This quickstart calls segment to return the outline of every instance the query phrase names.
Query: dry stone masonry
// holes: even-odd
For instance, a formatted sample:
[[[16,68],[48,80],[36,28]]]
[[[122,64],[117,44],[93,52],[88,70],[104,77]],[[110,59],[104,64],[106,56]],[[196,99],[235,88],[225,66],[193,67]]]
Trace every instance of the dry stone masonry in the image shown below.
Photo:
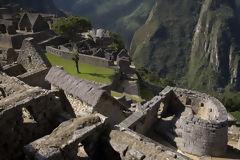
[[[103,115],[111,118],[112,124],[120,123],[124,118],[125,120],[125,116],[123,112],[125,108],[121,103],[112,97],[104,90],[98,88],[94,85],[91,83],[81,79],[72,76],[58,67],[52,67],[46,77],[46,80],[52,84],[53,86],[65,91],[66,95],[66,96],[69,100],[70,104],[71,103],[76,115],[80,115],[85,113],[92,113],[97,112],[103,114]],[[116,114],[111,114],[114,112]]]
[[[170,137],[176,134],[174,141],[179,149],[185,152],[201,156],[202,155],[206,155],[219,156],[225,153],[227,148],[228,136],[228,123],[227,125],[228,116],[227,112],[224,106],[216,99],[208,95],[193,91],[183,89],[173,88],[165,88],[160,94],[172,90],[176,97],[176,102],[173,100],[171,100],[171,105],[164,107],[164,110],[168,110],[172,112],[173,106],[175,111],[178,110],[176,107],[185,108],[179,109],[179,113],[175,112],[174,115],[170,115],[167,117],[163,114],[164,117],[162,121],[159,122],[159,125],[163,125],[167,123],[173,126],[167,131],[170,132]],[[171,116],[171,122],[169,123],[170,118]],[[167,132],[167,137],[169,134]]]
[[[205,94],[193,91],[183,89],[167,87],[157,96],[142,106],[142,110],[134,113],[117,126],[121,128],[129,128],[139,133],[147,135],[154,130],[159,135],[163,136],[171,142],[175,146],[182,151],[188,153],[200,156],[208,155],[217,156],[224,154],[227,148],[228,136],[227,112],[224,106],[216,99]]]
[[[200,156],[207,155],[218,155],[223,154],[227,147],[227,113],[223,105],[216,99],[202,93],[176,88],[167,87],[155,97],[151,100],[139,106],[134,110],[130,110],[116,99],[112,97],[104,90],[98,88],[90,82],[74,77],[69,74],[59,67],[52,67],[45,78],[52,85],[51,90],[47,90],[37,87],[32,87],[26,84],[15,77],[10,77],[1,72],[0,76],[1,80],[0,87],[0,146],[0,158],[4,160],[11,159],[15,160],[24,157],[29,160],[69,160],[74,159],[89,158],[94,160],[101,159],[111,160],[132,159],[144,160],[145,159],[189,159],[177,151],[177,149],[184,153],[188,153]],[[164,138],[169,144],[159,140]]]
[[[61,36],[58,36],[50,30],[49,24],[53,22],[55,17],[51,15],[24,13],[18,19],[10,13],[11,8],[0,8],[0,12],[8,15],[0,15],[0,47],[4,47],[0,54],[0,160],[17,160],[21,159],[32,160],[71,160],[75,159],[110,160],[147,160],[151,159],[166,160],[189,160],[183,154],[188,153],[198,157],[205,156],[222,156],[229,147],[227,146],[229,133],[231,140],[239,138],[239,128],[235,125],[236,121],[230,119],[224,106],[216,99],[205,94],[180,88],[166,87],[163,91],[148,84],[144,85],[154,91],[156,96],[149,101],[133,104],[133,100],[124,97],[117,99],[108,94],[110,89],[138,96],[137,83],[142,78],[137,74],[127,50],[119,50],[109,47],[114,41],[109,32],[103,29],[92,30],[81,34],[78,42],[74,43]],[[100,88],[91,82],[73,76],[64,71],[62,67],[51,67],[45,53],[46,52],[72,60],[72,52],[78,52],[82,62],[117,69],[120,74],[116,75],[112,86],[105,86]],[[228,133],[228,121],[232,125]],[[240,144],[240,139],[238,143],[238,149]]]
[[[64,112],[61,104],[58,97],[55,96],[55,92],[51,91],[44,90],[38,87],[31,87],[16,78],[9,77],[1,72],[0,75],[1,82],[0,86],[1,90],[0,95],[0,147],[0,159],[2,160],[17,159],[23,155],[22,147],[30,142],[47,134],[53,130],[58,124],[67,118],[62,118],[65,112]]]

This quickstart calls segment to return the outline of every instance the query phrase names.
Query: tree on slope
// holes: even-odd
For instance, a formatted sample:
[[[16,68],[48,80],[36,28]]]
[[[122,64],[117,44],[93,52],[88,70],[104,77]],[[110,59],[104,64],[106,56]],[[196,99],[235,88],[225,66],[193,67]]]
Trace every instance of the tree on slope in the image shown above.
[[[72,40],[76,40],[78,36],[78,34],[89,30],[92,28],[92,25],[90,21],[86,18],[78,16],[71,16],[67,18],[60,18],[55,21],[52,26],[53,31],[57,34],[60,35],[66,36],[68,38]]]
[[[75,62],[77,73],[81,73],[79,71],[79,56],[77,52],[73,52],[73,55],[72,60]]]

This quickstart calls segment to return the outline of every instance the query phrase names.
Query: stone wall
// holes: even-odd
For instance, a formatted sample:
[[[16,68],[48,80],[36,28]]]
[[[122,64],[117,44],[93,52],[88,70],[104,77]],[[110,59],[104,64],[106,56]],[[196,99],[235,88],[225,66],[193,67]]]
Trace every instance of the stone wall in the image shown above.
[[[80,116],[93,113],[93,108],[91,107],[92,106],[83,101],[78,98],[75,98],[71,95],[65,92],[66,97],[71,105],[76,116]]]
[[[26,155],[29,160],[72,160],[78,158],[78,150],[81,143],[83,141],[89,137],[91,137],[99,131],[97,130],[102,130],[101,127],[102,129],[104,123],[104,119],[101,120],[98,116],[94,115],[89,115],[91,116],[86,116],[80,117],[66,121],[61,124],[49,135],[43,137],[31,143],[25,147],[25,151]]]
[[[178,130],[178,138],[181,138],[176,143],[178,147],[181,151],[189,153],[200,156],[205,155],[219,156],[224,154],[227,148],[227,144],[228,140],[227,135],[228,128],[226,123],[216,123],[200,119],[198,116],[191,116],[193,117],[188,117],[176,123],[176,126]]]
[[[41,42],[38,44],[44,49],[46,49],[46,46],[58,46],[62,44],[68,43],[68,39],[67,39],[62,36],[55,36],[51,38]]]
[[[164,94],[171,90],[174,94],[170,101],[171,102],[168,106],[164,106],[166,111],[170,111],[171,115],[167,117],[158,123],[156,129],[159,133],[164,134],[174,141],[176,145],[181,151],[189,153],[200,156],[204,155],[219,156],[225,153],[227,148],[228,136],[228,126],[227,122],[228,118],[226,109],[218,100],[206,94],[201,93],[184,89],[175,88],[167,87],[159,94]],[[173,127],[168,128],[164,127],[165,125]],[[163,130],[161,129],[166,128]]]
[[[83,114],[81,113],[85,113],[87,114],[96,112],[108,117],[111,119],[111,124],[114,125],[119,123],[126,118],[126,116],[124,112],[127,111],[126,107],[121,104],[120,102],[115,99],[108,93],[104,90],[98,88],[97,86],[90,82],[73,76],[58,67],[52,67],[49,72],[45,78],[52,85],[56,88],[61,89],[59,90],[64,90],[65,93],[67,98],[69,98],[69,102],[72,104],[76,115]]]
[[[118,124],[124,120],[127,116],[127,114],[123,113],[127,111],[127,110],[121,103],[111,96],[106,92],[102,94],[99,100],[99,101],[93,109],[93,112],[96,112],[101,114],[107,117],[112,121],[108,122],[112,125]]]
[[[1,100],[0,101],[1,110],[0,111],[0,131],[0,160],[19,159],[23,159],[23,146],[29,143],[38,138],[50,133],[61,121],[59,121],[60,114],[63,112],[61,106],[61,105],[54,92],[41,90],[38,88],[33,88],[22,93],[16,94]]]
[[[26,71],[21,64],[11,64],[9,65],[5,65],[3,68],[3,72],[10,76],[16,76],[26,73]]]
[[[110,143],[115,151],[117,151],[122,159],[130,160],[144,160],[142,159],[160,160],[164,159],[169,160],[188,160],[190,159],[182,155],[176,151],[167,147],[148,138],[129,129],[123,128],[119,128],[123,130],[112,130],[110,133]]]
[[[44,52],[36,42],[35,39],[31,38],[27,38],[23,41],[22,45],[21,50],[19,53],[19,55],[17,61],[20,65],[21,63],[25,69],[29,71],[37,70],[45,68],[50,68],[51,66],[50,62],[48,61],[47,57],[46,57]]]
[[[79,61],[83,63],[91,64],[96,66],[107,67],[111,66],[112,64],[112,62],[104,58],[101,58],[87,55],[81,54],[79,54]],[[73,53],[64,51],[48,46],[47,45],[46,50],[47,52],[66,59],[72,59],[72,54]]]
[[[170,91],[164,95],[157,96],[155,97],[150,101],[149,101],[139,108],[142,110],[140,110],[135,112],[118,125],[120,127],[128,128],[141,134],[146,135],[151,129],[152,131],[153,126],[158,120],[159,109],[160,109],[162,103],[167,104],[169,103],[169,97],[171,96],[172,92]]]
[[[108,95],[103,94],[99,99],[99,102],[95,105],[97,106],[93,106],[83,101],[78,98],[75,98],[66,92],[65,93],[65,94],[72,107],[74,112],[76,116],[80,116],[87,115],[95,113],[99,113],[107,117],[110,117],[108,118],[112,120],[111,121],[110,123],[112,126],[119,123],[123,121],[126,117],[123,112],[123,106],[116,100]],[[114,113],[116,114],[113,114]]]
[[[0,47],[9,48],[20,49],[22,45],[23,40],[30,37],[34,38],[37,43],[44,41],[55,36],[55,35],[52,30],[51,32],[49,29],[49,31],[45,31],[34,33],[28,33],[26,34],[18,33],[14,35],[2,34],[0,34]]]
[[[37,86],[41,87],[45,89],[50,89],[51,87],[51,86],[46,80],[45,82],[45,77],[47,74],[49,70],[44,68],[45,69],[35,70],[31,72],[28,72],[24,74],[17,76],[17,78],[18,78],[22,81],[31,86],[37,87],[35,86]]]
[[[7,64],[10,64],[16,61],[18,56],[18,53],[15,52],[13,48],[9,48],[7,49],[3,49],[2,55],[3,53],[3,59],[7,61]]]
[[[133,129],[132,130],[145,135],[153,131],[162,136],[179,149],[184,152],[200,156],[206,155],[217,156],[224,154],[227,148],[228,137],[227,114],[225,107],[216,99],[205,94],[197,92],[176,88],[167,87],[157,96],[150,101],[141,106],[139,111],[134,113],[117,126],[121,127]]]
[[[0,34],[0,47],[3,48],[13,48],[11,37],[10,35],[6,34]]]

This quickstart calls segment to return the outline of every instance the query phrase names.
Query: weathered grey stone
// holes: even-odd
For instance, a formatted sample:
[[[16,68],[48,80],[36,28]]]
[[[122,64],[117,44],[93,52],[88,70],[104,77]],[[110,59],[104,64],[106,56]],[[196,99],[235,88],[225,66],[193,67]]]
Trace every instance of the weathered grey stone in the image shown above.
[[[134,149],[130,150],[129,151],[128,153],[135,159],[139,160],[143,160],[146,156],[140,152],[136,150],[132,150]]]
[[[55,129],[51,134],[33,142],[26,146],[25,147],[25,151],[26,155],[30,158],[34,156],[36,160],[71,160],[77,157],[78,146],[81,142],[82,141],[93,134],[93,133],[97,132],[97,129],[101,128],[103,123],[102,123],[100,118],[95,115],[91,115],[89,116],[80,117],[64,122]]]

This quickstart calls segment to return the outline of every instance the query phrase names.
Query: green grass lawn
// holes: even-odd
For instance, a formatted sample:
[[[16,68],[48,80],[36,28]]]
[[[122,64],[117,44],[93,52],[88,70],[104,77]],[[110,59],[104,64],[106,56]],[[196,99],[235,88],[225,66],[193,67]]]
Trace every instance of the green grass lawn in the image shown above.
[[[107,84],[111,84],[113,80],[114,76],[116,72],[115,70],[107,68],[95,66],[93,65],[83,63],[79,63],[79,68],[80,74],[77,73],[74,61],[66,59],[47,53],[46,54],[46,55],[52,66],[63,66],[65,71],[69,73],[74,76],[84,79],[92,81],[105,83]]]
[[[111,91],[111,96],[113,96],[119,98],[125,95],[126,96],[132,99],[133,100],[135,100],[137,102],[142,102],[145,100],[139,97],[136,97],[128,94],[116,92],[117,91]]]

